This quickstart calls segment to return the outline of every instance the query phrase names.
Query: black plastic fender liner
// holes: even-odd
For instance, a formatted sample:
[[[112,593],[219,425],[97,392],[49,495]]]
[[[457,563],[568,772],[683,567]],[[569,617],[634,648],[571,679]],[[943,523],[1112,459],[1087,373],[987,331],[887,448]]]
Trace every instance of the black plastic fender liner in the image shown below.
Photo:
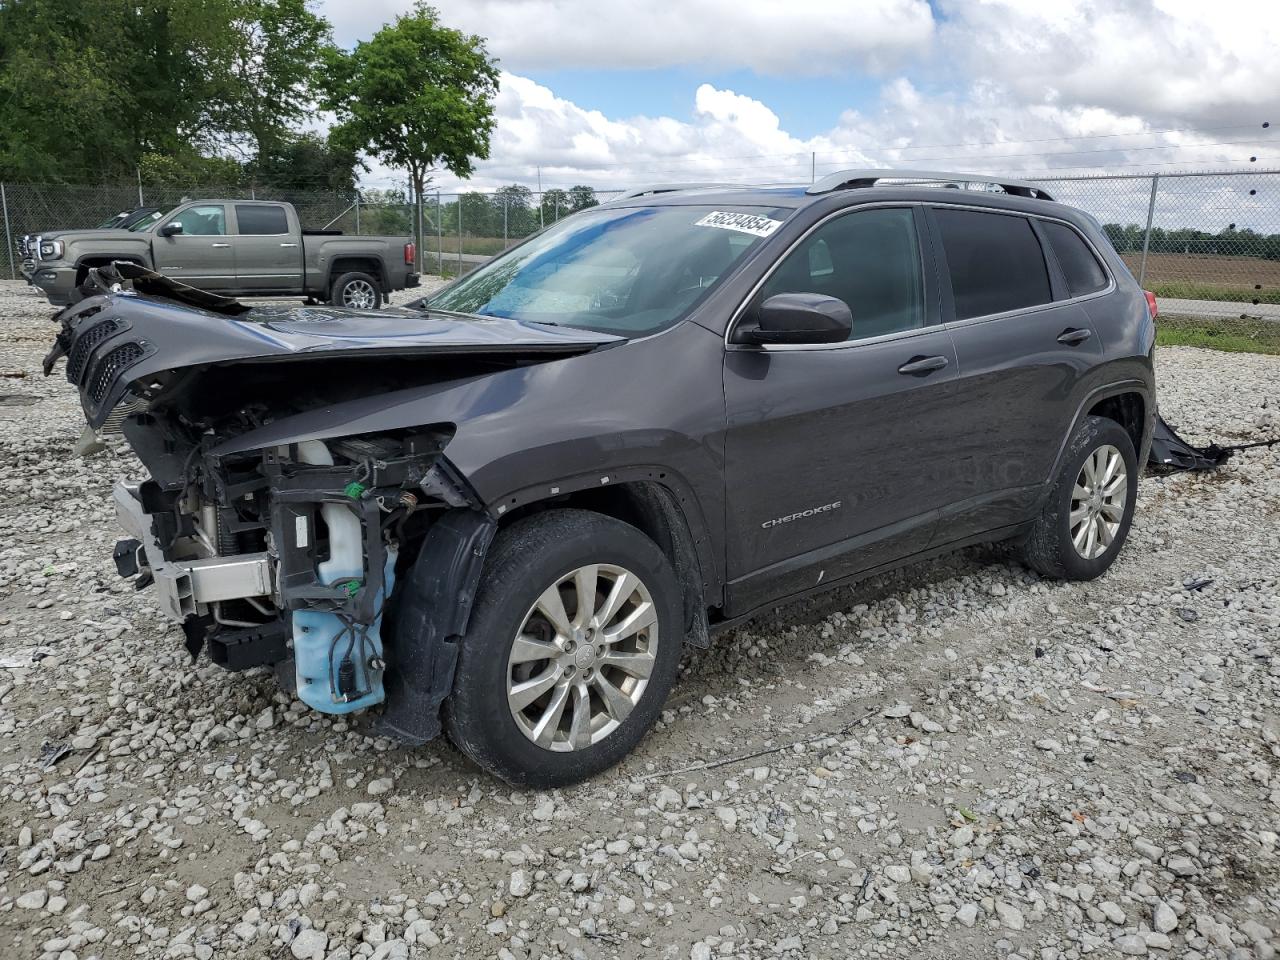
[[[374,722],[375,731],[411,745],[420,745],[438,736],[441,731],[440,707],[452,689],[460,636],[466,631],[487,551],[497,530],[497,522],[478,510],[459,508],[448,511],[429,529],[424,543],[407,576],[400,581],[400,598],[393,632],[384,639],[387,670],[384,679],[386,696],[384,712]]]
[[[1221,466],[1236,452],[1280,445],[1280,437],[1266,440],[1225,446],[1214,443],[1202,448],[1188,444],[1157,414],[1147,466],[1157,471],[1200,471],[1216,469]]]
[[[1193,446],[1180,438],[1157,411],[1148,460],[1148,465],[1154,469],[1195,471],[1215,469],[1225,463],[1233,451],[1215,444],[1202,448]]]

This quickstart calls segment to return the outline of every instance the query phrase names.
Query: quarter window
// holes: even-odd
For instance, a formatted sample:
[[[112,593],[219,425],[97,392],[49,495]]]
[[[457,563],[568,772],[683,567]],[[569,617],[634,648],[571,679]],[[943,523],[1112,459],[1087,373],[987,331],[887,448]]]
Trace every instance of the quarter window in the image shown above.
[[[1089,247],[1077,232],[1065,224],[1047,221],[1042,221],[1040,225],[1048,237],[1064,275],[1070,297],[1077,297],[1100,291],[1108,285],[1107,274]]]
[[[757,303],[780,293],[814,293],[838,298],[847,304],[854,320],[849,340],[858,340],[918,328],[924,326],[923,287],[919,249],[913,211],[907,208],[884,208],[856,212],[838,217],[817,228],[783,260],[761,290]]]
[[[237,204],[235,208],[239,235],[282,235],[289,233],[285,209],[280,205],[243,205]]]
[[[1048,272],[1039,242],[1029,221],[1021,216],[938,208],[934,212],[950,274],[956,319],[961,320],[1021,309],[1048,303],[1052,300]]]
[[[182,236],[220,236],[226,234],[225,217],[225,208],[221,205],[202,205],[189,208],[165,221],[181,223],[183,227]]]

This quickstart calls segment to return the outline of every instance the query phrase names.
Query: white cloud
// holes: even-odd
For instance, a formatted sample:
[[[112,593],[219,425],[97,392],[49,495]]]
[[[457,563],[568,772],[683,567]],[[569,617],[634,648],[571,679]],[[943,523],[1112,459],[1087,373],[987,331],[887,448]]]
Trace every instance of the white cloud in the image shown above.
[[[772,0],[655,0],[642,4],[585,0],[435,0],[445,24],[487,38],[489,51],[501,58],[504,68],[519,71],[568,68],[647,69],[686,65],[720,69],[750,68],[762,73],[833,73],[856,67],[881,68],[927,50],[935,23],[926,0],[808,0],[802,8]],[[367,36],[380,22],[410,8],[409,0],[329,0],[323,6],[341,43]]]
[[[1188,162],[1201,166],[1222,166],[1239,159],[1240,147],[1219,144],[1219,134],[1165,130],[1136,115],[1116,113],[1104,108],[1057,103],[1019,104],[997,84],[980,84],[963,94],[926,94],[903,77],[885,83],[874,111],[844,111],[835,127],[811,138],[789,134],[777,115],[762,101],[705,83],[693,90],[688,118],[638,116],[619,120],[581,107],[531,79],[503,73],[497,105],[498,122],[489,161],[480,162],[471,184],[461,186],[445,173],[437,179],[441,190],[484,189],[511,182],[535,183],[539,169],[544,187],[564,187],[581,182],[606,189],[662,181],[807,182],[814,160],[818,177],[841,167],[885,166],[924,169],[954,169],[1003,174],[1097,171]]]
[[[853,4],[815,0],[802,9],[773,2],[703,0],[635,6],[579,0],[437,0],[445,23],[485,35],[504,67],[491,160],[480,163],[473,185],[481,188],[514,181],[533,183],[540,166],[544,186],[618,186],[665,180],[807,180],[813,153],[819,175],[841,166],[889,165],[1005,172],[1235,166],[1250,155],[1280,156],[1276,140],[1280,111],[1280,4],[1254,0],[944,0],[939,20],[918,0],[882,0]],[[832,84],[831,112],[844,109],[834,127],[812,138],[795,136],[767,102],[713,84],[690,85],[688,108],[671,116],[611,117],[579,106],[521,74],[536,68],[653,69],[667,66],[819,74],[835,66],[852,73],[893,65],[875,101],[856,110],[838,102],[840,84]],[[323,10],[336,22],[340,39],[370,34],[383,19],[410,7],[409,0],[362,0],[358,10],[343,0],[329,0]],[[457,184],[446,175],[438,182],[447,190]]]
[[[992,0],[983,3],[949,0],[941,44],[956,57],[961,77],[999,82],[1019,104],[1047,102],[1100,108],[1168,123],[1214,125],[1280,119],[1260,114],[1280,105],[1280,4],[1267,0],[1086,0],[1047,3],[1042,0]]]

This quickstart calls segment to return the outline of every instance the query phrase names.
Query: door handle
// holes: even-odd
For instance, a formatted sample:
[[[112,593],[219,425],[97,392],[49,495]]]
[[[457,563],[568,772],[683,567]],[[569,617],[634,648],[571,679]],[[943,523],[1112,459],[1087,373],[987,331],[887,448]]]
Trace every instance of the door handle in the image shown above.
[[[299,245],[297,243],[287,242],[282,242],[278,245],[283,248],[295,248]]]
[[[948,364],[948,359],[944,356],[918,357],[913,358],[899,367],[898,372],[905,375],[921,375],[945,368]]]
[[[1057,338],[1057,342],[1067,345],[1078,345],[1089,339],[1092,335],[1090,330],[1082,328],[1070,328],[1061,333]]]
[[[216,242],[210,245],[213,249],[230,248],[230,243]]]

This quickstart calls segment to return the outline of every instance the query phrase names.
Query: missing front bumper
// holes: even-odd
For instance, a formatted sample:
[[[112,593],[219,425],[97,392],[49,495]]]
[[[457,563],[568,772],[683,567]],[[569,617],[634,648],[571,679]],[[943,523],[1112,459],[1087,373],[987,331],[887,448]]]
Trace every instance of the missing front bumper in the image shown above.
[[[270,596],[274,591],[273,566],[269,554],[261,553],[185,561],[167,561],[151,528],[151,522],[138,497],[138,485],[118,481],[113,490],[117,519],[123,529],[140,544],[136,564],[150,572],[156,586],[160,606],[167,616],[181,623],[191,616],[202,616],[208,612],[212,604],[229,600]]]

